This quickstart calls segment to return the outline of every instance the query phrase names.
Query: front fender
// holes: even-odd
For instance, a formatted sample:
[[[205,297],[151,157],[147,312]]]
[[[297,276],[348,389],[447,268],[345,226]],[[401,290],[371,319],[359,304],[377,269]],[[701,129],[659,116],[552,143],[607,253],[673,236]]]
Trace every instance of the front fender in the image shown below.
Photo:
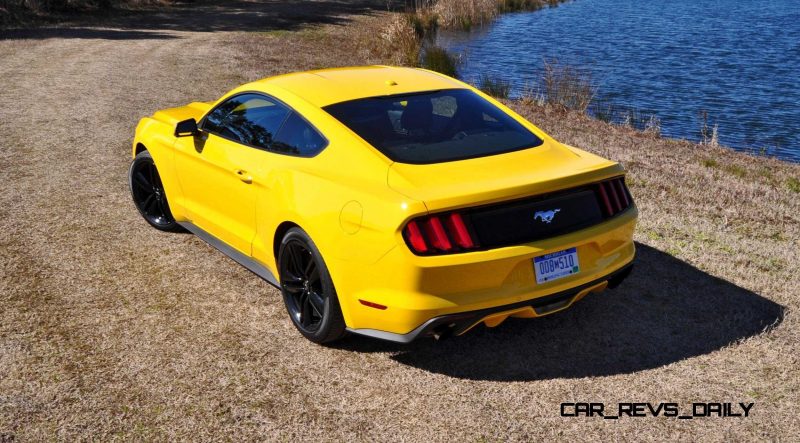
[[[141,120],[137,126],[132,148],[133,159],[142,148],[146,149],[152,157],[160,176],[172,214],[176,221],[186,221],[184,206],[184,197],[178,181],[174,161],[174,151],[173,146],[176,140],[174,136],[174,127],[164,122],[149,117]]]

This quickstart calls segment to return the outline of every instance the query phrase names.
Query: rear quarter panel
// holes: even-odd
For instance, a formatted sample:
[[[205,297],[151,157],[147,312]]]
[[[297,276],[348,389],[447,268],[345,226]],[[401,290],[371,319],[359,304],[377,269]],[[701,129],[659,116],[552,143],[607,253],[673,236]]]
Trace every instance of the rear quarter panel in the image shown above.
[[[337,262],[373,263],[396,245],[394,234],[404,219],[411,214],[427,211],[423,204],[389,189],[386,182],[389,161],[373,153],[358,139],[321,109],[295,102],[285,96],[277,97],[286,102],[312,123],[329,141],[328,146],[314,158],[304,158],[271,153],[269,157],[268,173],[264,178],[265,195],[257,204],[258,233],[253,246],[254,257],[275,270],[275,242],[281,242],[273,236],[283,222],[291,222],[301,227],[310,235],[321,251],[332,273],[336,274]]]
[[[390,161],[372,151],[373,149],[324,111],[282,90],[266,91],[296,110],[321,132],[329,142],[328,146],[315,157],[305,158],[269,153],[263,179],[263,190],[256,208],[258,225],[253,245],[254,258],[273,270],[277,276],[276,253],[281,239],[275,236],[281,223],[290,222],[305,230],[320,250],[342,300],[351,293],[348,283],[352,280],[351,273],[369,263],[374,263],[398,245],[395,235],[403,221],[413,215],[428,211],[423,203],[404,196],[388,187],[386,180]],[[345,320],[349,321],[349,303],[342,302],[342,307]]]

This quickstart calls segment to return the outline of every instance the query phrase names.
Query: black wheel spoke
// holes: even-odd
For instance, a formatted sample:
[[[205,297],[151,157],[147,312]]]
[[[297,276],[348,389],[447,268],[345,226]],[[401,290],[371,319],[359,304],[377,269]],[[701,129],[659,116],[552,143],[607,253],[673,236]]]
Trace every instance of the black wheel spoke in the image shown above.
[[[301,305],[301,322],[305,327],[311,326],[313,322],[311,305],[309,300],[308,293],[304,291],[303,301]]]
[[[141,172],[139,172],[133,175],[133,184],[137,186],[140,189],[147,192],[152,192],[153,188],[152,186]]]
[[[295,277],[291,275],[287,275],[283,282],[283,287],[292,294],[296,293],[304,291],[304,283],[302,279],[298,277]]]
[[[313,259],[314,258],[310,258],[307,264],[304,269],[303,274],[310,282],[312,280],[312,276],[316,273],[317,268],[316,263]]]
[[[155,166],[153,165],[149,165],[148,170],[148,174],[149,182],[154,188],[156,183],[156,178],[154,178],[158,175],[156,173]]]
[[[155,194],[150,193],[141,203],[142,208],[148,215],[152,215],[152,207],[156,198]]]
[[[149,207],[148,211],[151,215],[155,217],[159,217],[163,214],[160,213],[159,205],[160,207],[159,199],[158,197],[154,195],[149,205]]]
[[[324,317],[323,316],[324,308],[324,298],[319,294],[313,290],[309,292],[308,300],[310,305],[320,318]]]
[[[297,275],[303,275],[304,267],[302,261],[301,252],[297,250],[299,248],[293,248],[290,258],[292,264],[293,270]]]
[[[318,268],[315,263],[315,265],[311,271],[307,276],[308,281],[313,285],[314,284],[320,281],[320,276]]]

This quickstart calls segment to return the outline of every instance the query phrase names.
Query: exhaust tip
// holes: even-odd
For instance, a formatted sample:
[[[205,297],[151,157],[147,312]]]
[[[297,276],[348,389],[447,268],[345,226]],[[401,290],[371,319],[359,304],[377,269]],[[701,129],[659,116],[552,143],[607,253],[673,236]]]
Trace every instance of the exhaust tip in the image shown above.
[[[438,326],[432,332],[433,337],[438,341],[446,339],[453,336],[453,332],[456,326],[455,322],[450,324]]]

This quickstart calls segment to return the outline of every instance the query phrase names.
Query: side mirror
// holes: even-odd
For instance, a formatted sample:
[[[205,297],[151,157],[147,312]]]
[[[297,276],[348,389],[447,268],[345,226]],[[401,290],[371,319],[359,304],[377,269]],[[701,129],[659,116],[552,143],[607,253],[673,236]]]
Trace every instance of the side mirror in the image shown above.
[[[199,132],[198,128],[197,123],[194,118],[192,118],[177,123],[176,128],[174,133],[175,137],[181,137],[194,136]]]

